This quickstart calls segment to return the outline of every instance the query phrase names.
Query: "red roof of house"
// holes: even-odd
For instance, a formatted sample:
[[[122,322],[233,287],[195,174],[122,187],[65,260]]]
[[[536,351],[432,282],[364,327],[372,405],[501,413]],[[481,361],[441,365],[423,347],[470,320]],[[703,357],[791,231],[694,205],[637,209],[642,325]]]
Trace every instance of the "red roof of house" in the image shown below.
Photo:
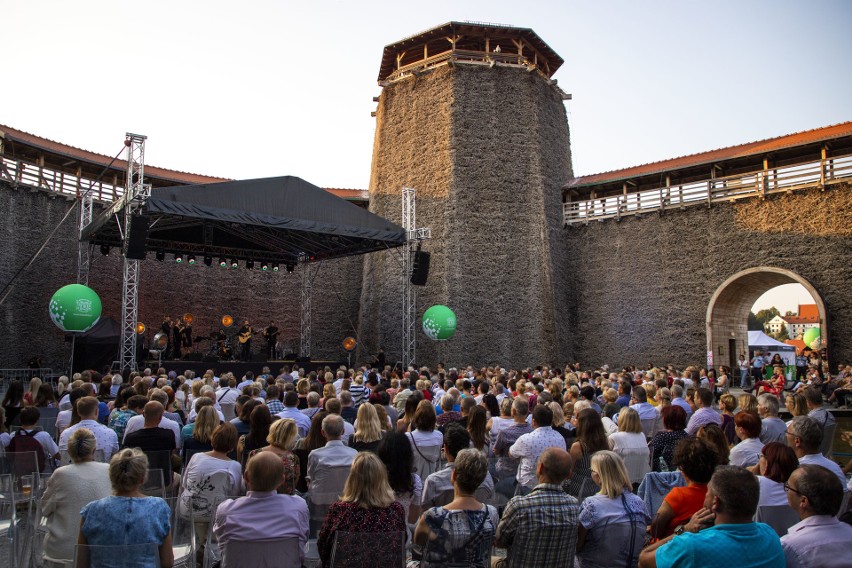
[[[783,342],[790,345],[796,347],[797,353],[801,353],[801,352],[806,346],[803,340],[797,339],[788,339]]]
[[[798,307],[798,317],[812,317],[818,320],[819,316],[818,308],[816,304],[800,304]]]
[[[566,184],[566,188],[572,188],[629,179],[647,175],[659,174],[668,171],[707,164],[711,164],[730,159],[764,154],[779,150],[833,139],[844,136],[852,136],[852,121],[757,141],[636,166],[575,178]]]
[[[789,324],[798,324],[819,323],[819,316],[818,314],[815,316],[808,316],[804,317],[800,316],[782,316],[785,322]]]
[[[0,124],[0,139],[11,141],[35,148],[46,153],[58,155],[89,164],[105,167],[112,161],[111,157],[85,150],[38,136]],[[180,184],[199,184],[232,181],[231,179],[166,169],[145,164],[145,176]],[[363,201],[369,198],[367,190],[341,188],[323,188],[337,196],[348,200]],[[112,165],[113,169],[126,170],[127,166],[126,161],[118,158]]]

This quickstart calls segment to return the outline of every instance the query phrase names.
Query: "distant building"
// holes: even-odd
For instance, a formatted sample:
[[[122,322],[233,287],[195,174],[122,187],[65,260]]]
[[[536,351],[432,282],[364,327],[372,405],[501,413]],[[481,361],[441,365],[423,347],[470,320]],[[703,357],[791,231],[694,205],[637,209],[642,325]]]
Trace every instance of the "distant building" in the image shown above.
[[[790,316],[776,316],[766,324],[767,331],[772,334],[778,334],[782,328],[786,328],[788,337],[793,338],[797,338],[803,335],[808,328],[819,327],[820,320],[817,305],[815,304],[798,305],[798,315]]]

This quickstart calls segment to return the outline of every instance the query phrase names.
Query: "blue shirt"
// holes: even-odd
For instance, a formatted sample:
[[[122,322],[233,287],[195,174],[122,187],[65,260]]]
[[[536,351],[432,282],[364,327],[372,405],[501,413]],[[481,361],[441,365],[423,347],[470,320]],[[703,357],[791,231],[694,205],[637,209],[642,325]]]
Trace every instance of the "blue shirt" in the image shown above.
[[[708,568],[785,568],[785,558],[779,537],[771,527],[762,523],[746,523],[744,524],[722,524],[713,526],[696,533],[684,533],[656,550],[656,563],[658,568],[676,567],[681,568],[697,567]]]
[[[170,531],[170,508],[163,499],[155,497],[137,498],[111,496],[86,504],[81,511],[83,522],[80,530],[86,538],[89,545],[131,545],[149,543],[161,545]]]

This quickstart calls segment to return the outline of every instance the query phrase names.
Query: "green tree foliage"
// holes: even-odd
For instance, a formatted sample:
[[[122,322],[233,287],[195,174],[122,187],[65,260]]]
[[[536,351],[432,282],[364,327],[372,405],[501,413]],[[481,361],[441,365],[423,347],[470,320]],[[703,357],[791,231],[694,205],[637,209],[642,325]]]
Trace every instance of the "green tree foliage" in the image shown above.
[[[757,320],[761,325],[761,330],[763,330],[770,320],[779,315],[780,315],[780,311],[774,306],[770,308],[758,311],[755,315]]]

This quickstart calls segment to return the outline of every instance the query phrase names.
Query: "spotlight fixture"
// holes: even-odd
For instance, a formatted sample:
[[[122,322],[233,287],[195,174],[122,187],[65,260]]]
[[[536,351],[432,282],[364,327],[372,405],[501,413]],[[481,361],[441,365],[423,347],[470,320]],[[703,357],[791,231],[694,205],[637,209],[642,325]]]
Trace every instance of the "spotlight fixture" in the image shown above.
[[[195,255],[189,255],[188,258],[188,264],[191,265],[195,265],[196,263],[196,259]]]
[[[226,268],[227,266],[227,262],[225,258],[223,257],[219,259],[219,266],[223,268]]]
[[[250,270],[252,270],[254,267],[254,262],[252,259],[248,259],[246,262],[246,268]]]
[[[107,245],[103,244],[101,245],[100,246],[100,251],[102,255],[107,256],[108,256],[110,251],[110,247]]]
[[[165,253],[163,250],[160,250],[156,251],[156,259],[161,262],[163,262],[165,258]]]
[[[138,322],[136,326],[136,333],[140,335],[144,333],[146,330],[146,325],[142,322]]]
[[[231,262],[231,267],[232,269],[236,269],[239,267],[238,262],[236,259],[232,259]]]
[[[286,267],[287,273],[293,273],[295,268],[295,265],[293,264],[287,264]]]
[[[266,261],[262,261],[261,264],[261,270],[264,271],[268,271],[269,267],[269,265]]]
[[[277,273],[278,271],[279,273],[279,267],[278,263],[273,263],[272,266],[272,271]]]
[[[181,254],[175,254],[174,256],[175,262],[180,264],[181,263],[183,262],[183,255]]]
[[[213,260],[211,256],[207,255],[205,255],[204,260],[204,264],[207,266],[211,266]]]

